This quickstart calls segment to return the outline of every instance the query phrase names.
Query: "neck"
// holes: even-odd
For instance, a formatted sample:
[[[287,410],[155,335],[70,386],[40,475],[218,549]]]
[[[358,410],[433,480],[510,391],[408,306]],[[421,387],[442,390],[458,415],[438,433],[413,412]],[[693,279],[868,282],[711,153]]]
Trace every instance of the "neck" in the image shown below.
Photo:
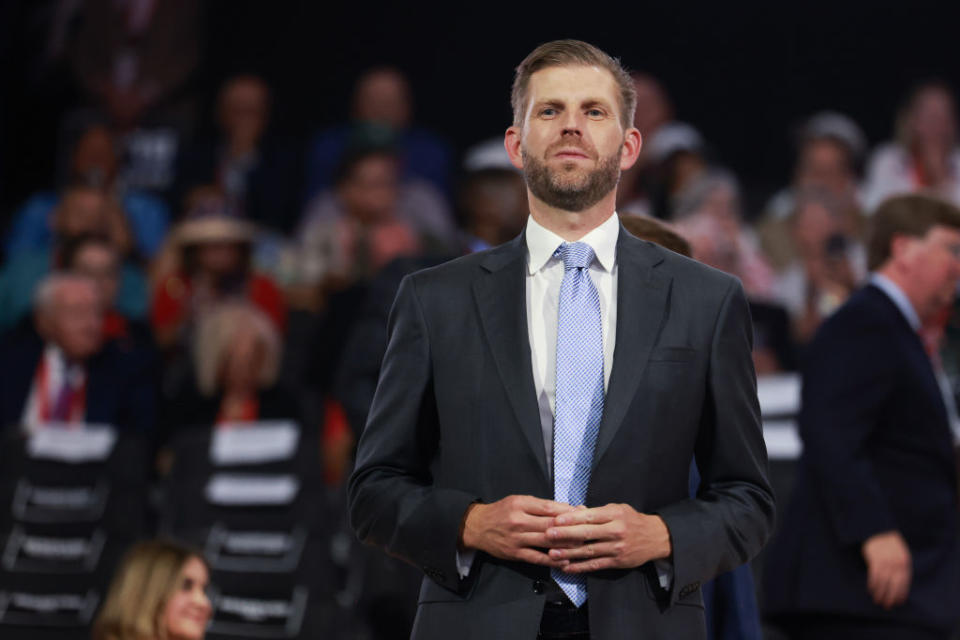
[[[911,291],[911,281],[906,275],[896,268],[895,264],[888,264],[875,272],[887,278],[897,286],[902,291],[909,301],[914,310],[923,322],[927,319],[923,315],[923,309],[916,297]]]
[[[602,224],[615,212],[616,198],[615,188],[602,199],[590,207],[581,211],[568,211],[551,206],[536,197],[528,189],[528,198],[530,209],[530,214],[537,223],[561,237],[568,242],[578,241],[588,233]]]

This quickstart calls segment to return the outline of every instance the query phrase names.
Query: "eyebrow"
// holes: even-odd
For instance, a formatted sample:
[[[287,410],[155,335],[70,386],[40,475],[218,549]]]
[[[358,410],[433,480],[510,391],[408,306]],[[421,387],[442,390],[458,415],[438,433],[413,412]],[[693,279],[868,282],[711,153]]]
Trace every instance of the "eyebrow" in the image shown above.
[[[582,108],[588,108],[596,106],[600,106],[606,108],[610,108],[610,104],[605,99],[593,97],[588,97],[581,101],[580,106]],[[563,108],[567,104],[563,100],[555,98],[551,98],[538,101],[534,103],[534,107],[548,107]]]

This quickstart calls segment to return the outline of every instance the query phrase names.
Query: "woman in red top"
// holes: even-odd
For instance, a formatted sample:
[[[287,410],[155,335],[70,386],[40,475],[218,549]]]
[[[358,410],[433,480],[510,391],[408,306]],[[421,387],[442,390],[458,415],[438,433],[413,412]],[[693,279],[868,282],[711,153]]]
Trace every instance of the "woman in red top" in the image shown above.
[[[287,310],[282,293],[270,279],[253,271],[251,265],[251,254],[255,228],[246,222],[221,213],[188,219],[177,228],[174,239],[176,247],[175,260],[177,265],[158,280],[152,299],[151,310],[151,322],[158,344],[165,348],[185,343],[191,326],[195,324],[199,315],[216,303],[233,300],[249,302],[266,314],[281,333],[285,330]]]

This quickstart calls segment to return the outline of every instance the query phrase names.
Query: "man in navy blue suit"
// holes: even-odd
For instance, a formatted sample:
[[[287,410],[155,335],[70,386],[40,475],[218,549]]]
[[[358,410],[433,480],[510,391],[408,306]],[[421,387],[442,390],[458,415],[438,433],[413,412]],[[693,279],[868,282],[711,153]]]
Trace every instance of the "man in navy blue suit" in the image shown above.
[[[940,386],[919,332],[952,301],[960,275],[960,208],[924,195],[906,195],[888,199],[876,211],[869,249],[871,280],[823,325],[810,347],[804,369],[800,431],[804,446],[793,496],[767,564],[768,611],[792,638],[896,639],[948,638],[958,622],[960,582],[957,476],[952,435]]]
[[[0,338],[0,427],[21,426],[30,432],[48,423],[108,423],[121,429],[147,434],[153,429],[156,412],[155,384],[150,367],[152,360],[114,340],[105,340],[103,328],[103,303],[98,285],[91,277],[77,273],[57,273],[48,277],[40,286],[35,297],[34,326],[22,326]]]

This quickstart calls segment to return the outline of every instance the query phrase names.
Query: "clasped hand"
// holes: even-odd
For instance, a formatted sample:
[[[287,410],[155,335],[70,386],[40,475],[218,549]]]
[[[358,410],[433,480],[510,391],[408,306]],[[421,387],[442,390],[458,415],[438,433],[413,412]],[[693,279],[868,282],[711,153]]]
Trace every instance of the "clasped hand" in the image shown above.
[[[651,560],[669,557],[672,551],[668,528],[659,516],[640,513],[627,504],[610,504],[594,508],[578,507],[525,495],[512,495],[490,504],[476,503],[469,508],[464,519],[461,546],[468,549],[478,549],[502,559],[515,560],[553,567],[572,574],[613,568],[632,568]]]

